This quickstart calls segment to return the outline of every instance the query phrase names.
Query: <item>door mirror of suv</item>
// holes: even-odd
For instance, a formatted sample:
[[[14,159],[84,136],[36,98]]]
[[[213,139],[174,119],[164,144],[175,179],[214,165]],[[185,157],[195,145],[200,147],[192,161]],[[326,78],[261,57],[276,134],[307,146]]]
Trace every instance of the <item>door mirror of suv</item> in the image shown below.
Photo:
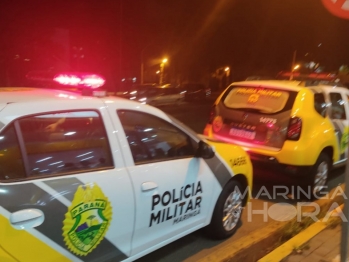
[[[205,159],[209,159],[214,157],[215,153],[212,147],[208,144],[203,141],[200,141],[198,147],[197,151],[196,152],[195,157],[200,157]]]

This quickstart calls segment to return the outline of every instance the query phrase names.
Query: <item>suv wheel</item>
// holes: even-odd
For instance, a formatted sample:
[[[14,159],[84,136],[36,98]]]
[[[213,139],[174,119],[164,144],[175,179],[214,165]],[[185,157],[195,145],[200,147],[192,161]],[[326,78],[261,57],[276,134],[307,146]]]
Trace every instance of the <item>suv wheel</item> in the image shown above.
[[[328,155],[324,153],[321,153],[314,166],[312,170],[312,180],[313,178],[312,187],[312,194],[316,196],[316,194],[322,190],[326,186],[329,174],[330,166],[330,159]]]

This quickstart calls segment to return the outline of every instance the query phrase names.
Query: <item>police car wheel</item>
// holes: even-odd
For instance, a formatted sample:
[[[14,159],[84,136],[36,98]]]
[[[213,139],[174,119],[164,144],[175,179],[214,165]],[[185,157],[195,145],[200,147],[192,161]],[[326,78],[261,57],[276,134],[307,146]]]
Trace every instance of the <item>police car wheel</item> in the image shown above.
[[[234,234],[238,227],[241,218],[243,207],[244,200],[242,195],[244,191],[243,191],[242,187],[239,182],[235,181],[230,181],[224,188],[221,193],[218,199],[212,216],[211,223],[207,226],[206,231],[209,236],[216,239],[221,239],[226,238]]]
[[[330,166],[330,159],[328,155],[324,153],[321,153],[314,166],[312,172],[312,180],[313,178],[312,187],[312,191],[313,197],[316,197],[317,193],[324,189],[325,185],[326,186],[329,174]]]

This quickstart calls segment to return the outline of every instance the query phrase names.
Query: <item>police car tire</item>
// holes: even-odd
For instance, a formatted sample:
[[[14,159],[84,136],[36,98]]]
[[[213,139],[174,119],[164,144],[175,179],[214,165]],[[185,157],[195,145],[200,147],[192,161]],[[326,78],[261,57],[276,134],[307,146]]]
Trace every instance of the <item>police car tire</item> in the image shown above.
[[[321,184],[323,187],[326,186],[328,179],[331,163],[330,158],[326,153],[322,152],[319,156],[315,164],[312,168],[311,177],[311,184],[312,200],[322,196],[318,193],[324,188],[320,189],[316,189],[316,181],[317,179],[321,179],[322,184]],[[324,173],[321,178],[318,176],[319,170],[319,168],[323,168]]]
[[[224,212],[224,207],[229,197],[234,191],[237,186],[242,195],[244,191],[241,185],[238,181],[232,180],[225,186],[220,195],[215,206],[212,217],[211,222],[205,229],[208,236],[215,239],[223,239],[229,237],[234,234],[239,226],[241,218],[242,212],[242,208],[244,201],[241,194],[241,207],[239,216],[236,220],[235,226],[231,230],[226,230],[223,225],[223,219],[225,215]]]

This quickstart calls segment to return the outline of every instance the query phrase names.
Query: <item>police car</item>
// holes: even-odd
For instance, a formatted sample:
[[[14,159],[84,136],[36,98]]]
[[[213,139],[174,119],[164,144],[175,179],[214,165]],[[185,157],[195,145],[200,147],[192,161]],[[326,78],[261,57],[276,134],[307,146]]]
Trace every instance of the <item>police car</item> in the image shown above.
[[[231,83],[215,102],[212,109],[210,118],[203,133],[210,137],[242,146],[249,154],[254,166],[254,174],[270,177],[271,172],[275,184],[282,183],[286,185],[296,186],[297,192],[304,191],[307,198],[320,197],[320,191],[326,188],[331,169],[345,165],[348,155],[349,113],[349,89],[331,85],[303,86],[300,81],[259,80],[255,81],[246,81]]]
[[[175,119],[156,108],[126,99],[108,96],[93,97],[55,89],[21,88],[0,88],[0,261],[132,261],[200,228],[204,228],[214,238],[227,238],[235,232],[242,213],[242,209],[249,197],[252,183],[252,166],[246,152],[238,146],[208,140],[199,136]]]

